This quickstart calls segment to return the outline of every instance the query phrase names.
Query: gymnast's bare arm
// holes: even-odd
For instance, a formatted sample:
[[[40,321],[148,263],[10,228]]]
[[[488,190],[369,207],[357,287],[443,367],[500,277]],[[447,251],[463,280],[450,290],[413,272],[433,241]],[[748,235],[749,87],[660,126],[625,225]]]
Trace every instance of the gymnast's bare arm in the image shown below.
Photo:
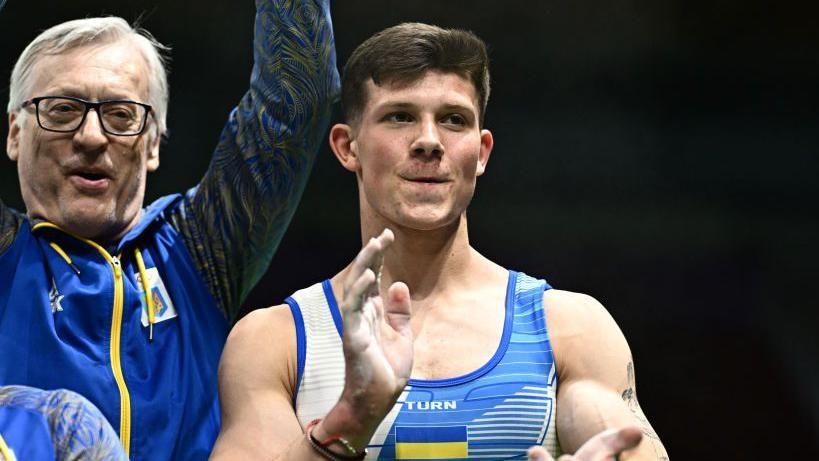
[[[619,460],[668,460],[668,455],[662,443],[646,417],[637,400],[633,360],[628,344],[616,323],[599,302],[586,295],[557,290],[549,290],[544,295],[544,302],[558,374],[557,415],[556,425],[561,448],[568,453],[576,453],[574,459],[612,459],[624,448],[628,448],[619,455]],[[582,457],[583,450],[591,451],[588,445],[599,445],[598,451],[612,450],[611,457]],[[642,434],[625,430],[616,430],[636,426]],[[531,459],[549,459],[535,457]]]
[[[308,443],[294,410],[297,365],[295,328],[292,314],[286,305],[253,312],[239,322],[230,333],[220,364],[219,383],[222,411],[222,428],[211,459],[288,460],[325,460]],[[405,284],[396,281],[383,295],[379,293],[376,274],[379,270],[384,250],[392,243],[393,235],[389,230],[367,243],[352,264],[344,282],[344,295],[340,304],[343,315],[343,343],[345,362],[345,386],[339,401],[312,431],[318,440],[324,440],[331,434],[340,435],[359,451],[364,449],[381,421],[390,409],[405,386],[412,368],[412,332],[409,324],[410,316],[409,292]],[[336,446],[330,446],[331,451],[345,452]]]

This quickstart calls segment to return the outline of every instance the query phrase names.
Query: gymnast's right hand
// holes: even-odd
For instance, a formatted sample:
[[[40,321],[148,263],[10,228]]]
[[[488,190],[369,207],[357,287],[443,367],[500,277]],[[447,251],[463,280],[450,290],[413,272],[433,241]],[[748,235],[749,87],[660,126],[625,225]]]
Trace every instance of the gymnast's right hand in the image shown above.
[[[382,293],[379,284],[379,275],[385,251],[394,240],[394,234],[386,228],[378,237],[370,239],[355,258],[343,282],[343,294],[340,306],[343,317],[343,348],[345,360],[345,386],[339,401],[323,420],[321,429],[329,434],[339,434],[360,450],[366,446],[381,421],[388,413],[403,390],[410,376],[413,358],[413,337],[410,325],[411,312],[409,288],[402,282],[395,282]]]

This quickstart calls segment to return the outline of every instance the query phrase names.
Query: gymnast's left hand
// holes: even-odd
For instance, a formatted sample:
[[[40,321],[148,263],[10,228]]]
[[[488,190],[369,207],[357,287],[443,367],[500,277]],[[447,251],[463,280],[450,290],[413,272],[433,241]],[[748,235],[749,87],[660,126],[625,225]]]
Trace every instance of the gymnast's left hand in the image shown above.
[[[642,438],[641,430],[634,426],[629,426],[619,429],[611,429],[600,432],[589,440],[573,455],[561,455],[557,461],[617,461],[620,454],[629,449],[636,447]],[[555,461],[542,446],[536,446],[528,450],[528,461]]]

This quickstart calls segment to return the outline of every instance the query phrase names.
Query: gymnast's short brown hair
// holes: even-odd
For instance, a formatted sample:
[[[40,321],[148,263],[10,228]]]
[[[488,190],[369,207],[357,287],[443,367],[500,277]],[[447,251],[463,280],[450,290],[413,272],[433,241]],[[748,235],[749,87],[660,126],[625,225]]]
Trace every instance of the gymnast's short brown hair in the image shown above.
[[[363,111],[367,98],[366,82],[371,78],[375,85],[388,84],[403,85],[413,83],[430,70],[456,74],[472,82],[478,96],[480,126],[482,126],[490,90],[489,61],[485,43],[472,32],[458,29],[446,29],[422,23],[403,23],[376,33],[356,48],[344,67],[342,82],[342,116],[347,123],[355,122]]]

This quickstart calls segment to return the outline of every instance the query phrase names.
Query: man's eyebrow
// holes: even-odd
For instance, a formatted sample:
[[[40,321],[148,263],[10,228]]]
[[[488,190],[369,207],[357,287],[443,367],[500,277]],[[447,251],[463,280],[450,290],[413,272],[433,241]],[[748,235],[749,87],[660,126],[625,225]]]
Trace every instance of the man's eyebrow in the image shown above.
[[[385,101],[377,106],[377,109],[381,110],[404,109],[412,109],[418,107],[415,103],[404,101]],[[470,105],[458,103],[447,103],[439,106],[439,110],[475,113],[475,109]]]
[[[88,96],[88,93],[79,87],[67,86],[58,86],[47,91],[47,96],[68,96],[91,101]],[[102,97],[93,100],[103,101],[108,100],[131,100],[134,98],[128,95],[128,93],[124,91],[105,91]]]
[[[377,106],[378,109],[409,109],[414,108],[417,106],[411,102],[398,100],[396,101],[386,101],[382,103]]]
[[[456,103],[449,103],[442,105],[443,109],[447,110],[456,111],[460,111],[472,113],[476,112],[473,106]]]
[[[66,96],[80,98],[82,99],[84,97],[84,93],[78,89],[74,87],[57,86],[48,89],[44,92],[43,96]]]

